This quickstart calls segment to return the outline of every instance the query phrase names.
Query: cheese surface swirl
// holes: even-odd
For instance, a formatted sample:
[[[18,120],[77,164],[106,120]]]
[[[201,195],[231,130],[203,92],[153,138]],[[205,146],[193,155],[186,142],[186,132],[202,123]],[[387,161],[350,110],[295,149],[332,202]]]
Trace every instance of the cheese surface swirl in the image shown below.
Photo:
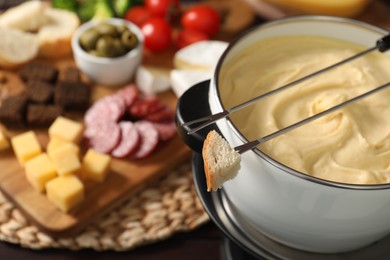
[[[390,89],[386,89],[271,140],[259,146],[264,153],[285,165],[299,171],[319,178],[343,183],[362,184],[371,184],[390,183]],[[265,39],[250,45],[222,66],[219,77],[219,90],[224,107],[229,108],[264,93],[298,79],[351,56],[365,49],[365,47],[335,39],[316,36],[285,36]],[[253,140],[271,133],[329,108],[390,81],[390,57],[379,52],[375,52],[331,70],[258,102],[231,115],[232,121],[248,140]]]

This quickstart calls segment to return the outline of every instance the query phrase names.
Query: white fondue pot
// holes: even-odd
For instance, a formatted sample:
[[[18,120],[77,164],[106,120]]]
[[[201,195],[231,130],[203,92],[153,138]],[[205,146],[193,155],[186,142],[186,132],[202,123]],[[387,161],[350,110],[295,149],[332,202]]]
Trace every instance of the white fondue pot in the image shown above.
[[[274,240],[286,245],[302,250],[320,253],[329,253],[344,252],[360,248],[370,244],[390,234],[390,184],[380,185],[361,185],[345,184],[319,179],[302,173],[288,167],[269,157],[257,149],[242,154],[241,169],[235,179],[227,182],[223,185],[224,192],[231,205],[254,229],[262,232]],[[242,50],[252,43],[271,36],[306,35],[326,36],[356,43],[370,48],[374,46],[376,41],[388,33],[384,30],[364,23],[348,19],[317,16],[297,16],[267,23],[247,32],[229,46],[218,63],[214,77],[211,81],[209,95],[209,103],[212,114],[223,111],[223,102],[219,95],[219,73],[225,64]],[[248,141],[229,119],[218,120],[217,124],[223,135],[232,146],[240,145]]]

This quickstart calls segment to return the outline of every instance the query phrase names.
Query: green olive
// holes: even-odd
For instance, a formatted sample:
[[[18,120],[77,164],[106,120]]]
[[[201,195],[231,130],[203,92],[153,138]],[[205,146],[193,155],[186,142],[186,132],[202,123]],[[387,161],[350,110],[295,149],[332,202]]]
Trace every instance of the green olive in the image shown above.
[[[128,51],[124,45],[122,43],[120,39],[114,39],[113,44],[114,50],[113,50],[115,53],[115,57],[121,56],[127,53]]]
[[[94,28],[90,28],[81,34],[80,37],[79,42],[81,46],[84,50],[88,51],[92,50],[96,48],[96,44],[100,36],[100,35]]]
[[[118,32],[116,26],[111,24],[105,23],[100,23],[95,26],[95,29],[102,35],[114,37],[116,37],[118,36]]]
[[[122,44],[127,48],[125,49],[130,50],[136,47],[138,43],[138,41],[137,37],[134,33],[129,30],[127,30],[122,33],[121,38]]]
[[[116,51],[114,45],[114,41],[112,37],[108,36],[104,36],[100,38],[99,39],[96,45],[96,51],[98,55],[98,56],[109,57],[115,57],[115,53]]]
[[[90,54],[99,57],[105,57],[112,58],[122,56],[132,49],[136,47],[138,43],[138,39],[136,35],[124,24],[114,25],[102,22],[102,23],[98,24],[84,32],[80,37],[79,41],[82,48],[86,50]]]
[[[124,31],[129,30],[127,26],[123,24],[119,24],[121,25],[117,25],[117,30],[119,34],[122,34]]]

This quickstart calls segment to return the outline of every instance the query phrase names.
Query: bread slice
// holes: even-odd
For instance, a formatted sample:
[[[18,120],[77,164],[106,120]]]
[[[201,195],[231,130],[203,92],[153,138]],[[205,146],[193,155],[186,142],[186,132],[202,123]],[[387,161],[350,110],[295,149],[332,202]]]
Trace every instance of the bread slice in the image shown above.
[[[38,38],[33,34],[28,33],[20,30],[9,28],[0,27],[0,33],[1,37],[0,44],[0,67],[7,68],[14,68],[24,64],[32,60],[37,56],[39,48]]]
[[[36,32],[42,25],[46,23],[46,19],[44,15],[42,15],[45,8],[44,1],[34,0],[32,1],[27,1],[21,4],[11,8],[7,9],[0,17],[0,26],[5,27],[17,29],[28,32]]]
[[[207,187],[207,191],[215,191],[222,187],[223,183],[234,178],[237,174],[240,168],[240,163],[241,159],[240,154],[235,151],[228,143],[227,141],[220,136],[215,130],[209,132],[204,142],[202,153],[203,158],[204,162],[204,168],[206,176]]]
[[[71,39],[73,34],[80,24],[80,21],[78,17],[75,13],[65,10],[52,8],[48,2],[44,1],[32,0],[13,7],[9,9],[0,16],[0,26],[8,28],[18,29],[22,31],[36,33],[39,44],[39,56],[45,58],[58,58],[68,56],[71,54]]]
[[[71,39],[73,34],[80,24],[80,21],[78,17],[75,13],[64,10],[51,8],[46,8],[43,14],[46,18],[47,22],[39,28],[38,35],[40,47],[39,52],[39,57],[52,58],[56,58],[63,57],[67,56],[71,54]]]

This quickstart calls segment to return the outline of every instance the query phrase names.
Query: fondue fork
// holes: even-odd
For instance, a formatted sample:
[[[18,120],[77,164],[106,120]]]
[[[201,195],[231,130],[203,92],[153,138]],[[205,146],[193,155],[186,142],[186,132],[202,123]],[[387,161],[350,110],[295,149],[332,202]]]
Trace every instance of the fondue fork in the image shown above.
[[[347,105],[362,99],[366,97],[382,90],[390,86],[390,81],[378,87],[364,93],[330,108],[319,113],[304,119],[286,127],[272,133],[268,135],[255,140],[251,141],[239,146],[234,147],[234,150],[240,154],[241,154],[254,148],[258,145],[283,134],[312,121],[326,115]]]
[[[248,106],[264,98],[268,97],[298,84],[304,81],[349,62],[363,56],[376,50],[383,52],[387,51],[390,47],[390,34],[389,34],[377,40],[377,41],[375,46],[367,49],[355,55],[345,59],[341,61],[301,78],[280,87],[264,94],[255,97],[231,108],[230,108],[218,113],[204,117],[187,122],[182,124],[182,127],[189,127],[195,124],[202,123],[202,124],[189,130],[189,131],[186,133],[190,135],[217,121],[230,115],[230,114]]]

